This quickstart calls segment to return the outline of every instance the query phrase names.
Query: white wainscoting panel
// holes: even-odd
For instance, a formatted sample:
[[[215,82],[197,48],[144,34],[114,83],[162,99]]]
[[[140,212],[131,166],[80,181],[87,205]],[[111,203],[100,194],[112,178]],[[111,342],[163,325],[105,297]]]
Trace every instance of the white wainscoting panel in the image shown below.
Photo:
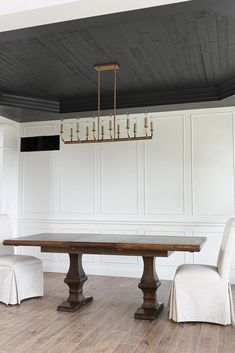
[[[60,163],[61,167],[60,194],[60,213],[65,214],[93,214],[95,211],[95,166],[96,162],[95,157],[95,145],[83,145],[79,146],[73,145],[67,146],[61,145]]]
[[[102,214],[136,214],[138,211],[138,146],[137,142],[121,142],[119,143],[106,143],[101,146],[101,210]]]
[[[28,153],[24,153],[22,157],[22,161],[23,173],[21,182],[22,192],[22,198],[21,202],[22,208],[23,213],[28,214],[52,214],[54,210],[54,181],[55,177],[54,170],[54,152],[32,152]]]
[[[184,214],[184,145],[183,116],[170,116],[156,119],[155,123],[156,131],[154,139],[145,143],[146,147],[145,154],[145,214],[169,214],[180,215]]]
[[[0,212],[9,214],[11,218],[12,222],[12,229],[15,233],[17,223],[18,209],[18,184],[19,154],[18,150],[19,138],[19,126],[14,122],[4,118],[0,116]]]
[[[234,155],[233,146],[234,142],[233,129],[233,116],[231,112],[225,113],[211,113],[198,115],[194,114],[191,118],[192,124],[192,152],[193,184],[193,214],[198,215],[210,214],[213,215],[229,214],[234,212]]]

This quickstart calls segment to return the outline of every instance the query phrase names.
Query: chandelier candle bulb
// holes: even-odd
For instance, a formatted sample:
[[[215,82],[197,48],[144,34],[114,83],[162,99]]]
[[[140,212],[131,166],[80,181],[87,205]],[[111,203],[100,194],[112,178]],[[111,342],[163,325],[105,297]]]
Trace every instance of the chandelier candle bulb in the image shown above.
[[[79,131],[79,119],[77,117],[77,125],[76,123],[77,130],[77,134]]]
[[[118,137],[119,139],[120,131],[120,126],[121,125],[117,124],[117,131]]]
[[[63,134],[64,133],[63,124],[63,118],[61,118],[60,122],[61,120],[60,129],[60,133]]]
[[[134,123],[134,129],[133,130],[136,135],[136,123]]]
[[[148,127],[148,119],[149,118],[145,117],[144,124],[145,129],[149,128]]]
[[[70,132],[71,142],[73,138],[73,127],[71,127]]]

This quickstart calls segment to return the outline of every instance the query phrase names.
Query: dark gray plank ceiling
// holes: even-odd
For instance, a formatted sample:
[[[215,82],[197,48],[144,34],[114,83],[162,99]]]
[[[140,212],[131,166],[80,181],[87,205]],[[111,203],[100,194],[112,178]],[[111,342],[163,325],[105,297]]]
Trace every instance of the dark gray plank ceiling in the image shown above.
[[[93,66],[99,63],[118,62],[121,68],[118,72],[118,108],[138,107],[143,111],[146,106],[217,100],[233,95],[235,90],[235,5],[233,0],[199,0],[189,2],[79,20],[1,33],[0,36],[0,114],[18,121],[46,120],[58,118],[61,113],[69,117],[67,113],[92,111],[96,110],[96,95],[97,91],[96,74]],[[110,109],[112,105],[112,84],[111,73],[103,73],[102,78],[102,109]]]

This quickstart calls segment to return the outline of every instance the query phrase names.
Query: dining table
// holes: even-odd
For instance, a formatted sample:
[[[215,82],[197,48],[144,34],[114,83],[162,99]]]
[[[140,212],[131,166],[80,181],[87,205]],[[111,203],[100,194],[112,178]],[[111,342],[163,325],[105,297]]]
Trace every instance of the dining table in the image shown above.
[[[64,311],[74,312],[93,300],[93,296],[85,297],[83,291],[83,286],[87,278],[82,265],[82,254],[89,254],[116,255],[131,256],[141,256],[143,259],[143,273],[138,286],[143,291],[143,302],[134,314],[134,318],[141,319],[154,320],[165,305],[157,301],[157,290],[161,283],[157,275],[155,261],[156,257],[168,257],[174,252],[199,252],[206,241],[205,237],[192,236],[140,235],[110,234],[92,234],[70,233],[42,233],[4,240],[3,244],[7,246],[20,246],[41,247],[41,252],[60,253],[68,253],[70,262],[68,272],[64,281],[69,287],[69,297],[57,307],[57,310]]]

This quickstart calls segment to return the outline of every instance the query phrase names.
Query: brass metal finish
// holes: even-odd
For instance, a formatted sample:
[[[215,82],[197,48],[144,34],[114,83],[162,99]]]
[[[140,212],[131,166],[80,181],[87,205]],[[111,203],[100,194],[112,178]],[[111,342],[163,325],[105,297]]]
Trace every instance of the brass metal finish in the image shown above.
[[[101,78],[100,74],[100,70],[98,69],[98,94],[97,93],[98,99],[98,104],[97,106],[98,110],[97,108],[98,112],[98,135],[97,139],[99,140],[100,136],[100,82]]]
[[[130,133],[131,130],[129,114],[127,114],[126,125],[126,131],[125,136],[120,136],[122,135],[120,125],[117,121],[116,117],[117,103],[117,70],[121,67],[116,63],[105,64],[95,65],[94,67],[97,72],[97,131],[96,128],[96,122],[93,118],[92,131],[91,138],[89,132],[89,128],[90,127],[86,126],[85,140],[81,140],[79,137],[80,128],[79,130],[79,119],[77,119],[76,134],[76,139],[74,139],[73,132],[73,127],[71,127],[70,132],[70,139],[66,140],[64,137],[64,131],[63,120],[61,117],[60,136],[63,143],[68,144],[92,143],[111,142],[132,141],[145,140],[149,140],[153,138],[153,122],[151,121],[149,126],[148,118],[147,117],[147,113],[145,113],[144,126],[144,132],[145,132],[143,136],[137,136],[137,126],[136,121],[133,125],[133,131],[134,132]],[[113,114],[109,120],[109,125],[107,131],[103,124],[101,124],[101,71],[114,71],[113,82]],[[106,134],[110,137],[105,139]]]
[[[116,70],[120,68],[119,64],[115,63],[110,63],[106,64],[102,64],[96,65],[94,67],[96,71],[112,71]]]
[[[116,80],[116,76],[117,76],[116,72],[117,68],[115,66],[114,71],[114,102],[113,109],[114,125],[114,140],[116,137],[116,85],[117,87]]]
[[[89,140],[78,140],[80,141],[75,140],[71,141],[67,140],[64,140],[62,136],[61,138],[64,144],[72,144],[91,143],[95,143],[114,142],[119,142],[130,141],[151,140],[153,137],[153,135],[149,135],[151,136],[145,136],[127,137],[118,137],[114,139],[115,138],[108,138],[106,139],[102,138],[98,140],[91,139]]]

